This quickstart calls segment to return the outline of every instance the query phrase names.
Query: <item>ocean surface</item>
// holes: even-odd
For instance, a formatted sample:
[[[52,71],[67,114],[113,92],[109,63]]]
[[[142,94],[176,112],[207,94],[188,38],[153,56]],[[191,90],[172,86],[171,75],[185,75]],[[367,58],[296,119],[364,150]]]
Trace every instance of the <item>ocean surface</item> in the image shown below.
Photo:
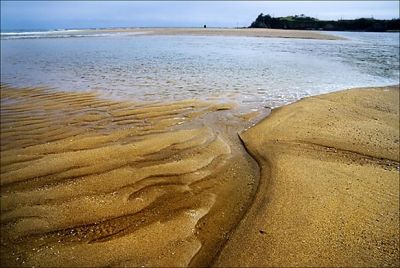
[[[190,98],[232,100],[246,105],[275,107],[298,100],[303,97],[354,87],[391,85],[399,83],[399,33],[366,33],[332,32],[326,33],[346,37],[348,40],[320,40],[277,38],[211,36],[156,36],[139,33],[84,33],[73,30],[1,33],[1,82],[22,87],[43,86],[65,91],[95,91],[106,97],[120,99],[139,101],[170,101]]]

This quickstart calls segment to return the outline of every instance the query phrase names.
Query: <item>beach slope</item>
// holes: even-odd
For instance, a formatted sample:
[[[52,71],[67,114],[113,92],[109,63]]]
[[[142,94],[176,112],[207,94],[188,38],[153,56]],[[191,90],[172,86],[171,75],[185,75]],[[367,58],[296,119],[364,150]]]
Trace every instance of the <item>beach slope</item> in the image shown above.
[[[293,104],[274,110],[271,115],[259,124],[240,135],[245,145],[261,166],[262,175],[255,201],[247,214],[214,264],[220,266],[286,267],[291,266],[399,266],[399,87],[355,89],[307,98]]]

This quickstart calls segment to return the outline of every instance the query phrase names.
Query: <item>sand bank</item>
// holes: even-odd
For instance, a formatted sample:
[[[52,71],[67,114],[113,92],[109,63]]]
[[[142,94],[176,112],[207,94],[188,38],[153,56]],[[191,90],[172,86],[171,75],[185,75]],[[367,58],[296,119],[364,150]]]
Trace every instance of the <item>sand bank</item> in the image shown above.
[[[262,176],[255,200],[248,213],[232,236],[216,262],[215,266],[251,266],[255,267],[272,266],[280,267],[307,266],[399,266],[399,87],[381,88],[355,89],[308,98],[287,106],[274,110],[270,116],[256,126],[241,134],[244,143],[260,164],[262,171]]]
[[[87,93],[63,93],[40,89],[17,89],[2,86],[1,92],[1,266],[78,266],[82,267],[123,265],[130,266],[172,266],[205,265],[211,262],[226,241],[227,236],[242,217],[253,197],[259,176],[256,162],[247,155],[236,134],[238,127],[243,125],[243,120],[232,116],[227,124],[223,124],[232,105],[190,100],[166,104],[156,103],[150,104],[108,101]]]
[[[344,38],[327,33],[314,31],[294,30],[269,29],[245,28],[234,29],[232,28],[164,28],[134,28],[130,29],[109,29],[89,31],[84,32],[98,33],[115,32],[149,35],[188,35],[211,36],[236,36],[259,37],[293,38],[308,39],[337,40],[343,40]]]

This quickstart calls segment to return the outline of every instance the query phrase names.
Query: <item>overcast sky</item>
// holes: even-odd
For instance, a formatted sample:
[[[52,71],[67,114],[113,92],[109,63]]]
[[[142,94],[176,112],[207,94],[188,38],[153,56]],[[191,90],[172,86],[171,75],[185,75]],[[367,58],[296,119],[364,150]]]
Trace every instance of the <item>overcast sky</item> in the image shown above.
[[[274,16],[283,16],[299,14],[303,14],[323,19],[349,19],[372,16],[379,19],[390,19],[399,17],[399,1],[280,1],[260,1],[256,2],[248,1],[237,1],[233,2],[225,1],[210,1],[206,2],[196,1],[146,1],[122,2],[112,1],[108,2],[104,1],[77,1],[73,2],[61,1],[32,1],[28,2],[20,1],[1,1],[1,30],[24,29],[48,29],[73,28],[122,27],[198,27],[206,24],[211,27],[225,27],[248,26],[256,17],[259,13],[270,14]]]

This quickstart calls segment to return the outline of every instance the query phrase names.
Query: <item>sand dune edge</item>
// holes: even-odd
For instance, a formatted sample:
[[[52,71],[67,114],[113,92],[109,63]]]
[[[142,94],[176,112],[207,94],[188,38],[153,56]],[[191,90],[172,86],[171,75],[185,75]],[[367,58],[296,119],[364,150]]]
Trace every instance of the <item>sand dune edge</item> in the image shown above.
[[[259,124],[240,135],[246,146],[261,166],[262,172],[259,189],[250,210],[234,233],[214,265],[219,266],[285,267],[301,266],[364,266],[399,266],[399,87],[353,89],[304,99],[293,104],[279,108]]]

